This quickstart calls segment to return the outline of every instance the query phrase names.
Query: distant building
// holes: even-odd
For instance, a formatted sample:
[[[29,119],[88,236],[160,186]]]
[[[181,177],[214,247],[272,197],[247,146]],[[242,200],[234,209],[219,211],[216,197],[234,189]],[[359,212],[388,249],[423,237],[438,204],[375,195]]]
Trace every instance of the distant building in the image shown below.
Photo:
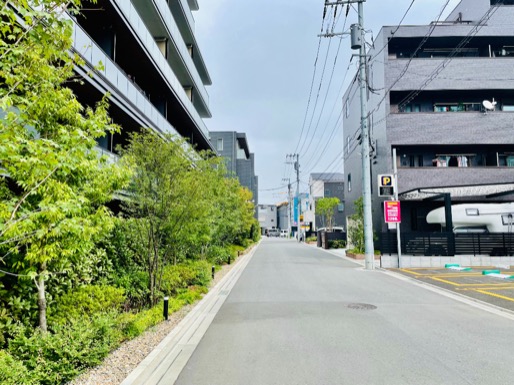
[[[290,211],[290,207],[288,202],[284,202],[277,205],[278,229],[279,228],[282,230],[290,230],[290,221],[292,213]]]
[[[257,215],[259,223],[261,230],[261,234],[266,234],[269,230],[278,228],[277,205],[257,205]]]
[[[210,140],[216,152],[226,160],[226,165],[229,176],[233,176],[237,177],[241,185],[249,189],[252,193],[255,206],[258,206],[258,178],[255,174],[255,158],[253,153],[250,153],[248,144],[246,134],[232,131],[210,131]]]
[[[333,226],[345,227],[346,220],[344,212],[344,174],[340,173],[311,173],[309,180],[309,195],[308,208],[305,214],[305,222],[312,223],[312,230],[316,232],[318,228],[326,227],[325,219],[316,213],[316,203],[319,199],[329,197],[336,197],[340,200],[340,204],[335,209]]]

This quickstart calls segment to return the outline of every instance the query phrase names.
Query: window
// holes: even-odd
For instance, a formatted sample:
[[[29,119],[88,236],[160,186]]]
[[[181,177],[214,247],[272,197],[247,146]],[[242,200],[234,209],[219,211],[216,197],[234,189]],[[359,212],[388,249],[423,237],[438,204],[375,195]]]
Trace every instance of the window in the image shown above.
[[[514,0],[490,0],[491,7],[492,6],[497,5],[501,6],[502,5],[514,5]]]
[[[223,151],[223,140],[224,139],[221,138],[217,139],[217,151]]]
[[[330,197],[330,190],[326,189],[325,188],[324,195],[326,197]]]
[[[344,203],[340,203],[339,205],[338,203],[337,210],[340,214],[341,213],[344,211]]]
[[[347,137],[347,154],[351,153],[350,152],[350,137]]]
[[[349,107],[349,103],[348,98],[345,102],[345,117],[348,118],[350,113]]]
[[[347,180],[348,188],[348,192],[351,192],[351,174],[348,174]]]

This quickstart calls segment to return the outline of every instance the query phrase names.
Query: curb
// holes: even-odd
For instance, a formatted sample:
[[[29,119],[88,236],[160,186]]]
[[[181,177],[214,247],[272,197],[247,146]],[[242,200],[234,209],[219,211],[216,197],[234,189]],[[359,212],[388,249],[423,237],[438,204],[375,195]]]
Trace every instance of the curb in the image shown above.
[[[240,257],[239,261],[197,304],[173,329],[159,344],[123,381],[120,385],[156,385],[165,377],[167,383],[171,384],[175,382],[220,309],[260,244],[260,241],[246,254]]]

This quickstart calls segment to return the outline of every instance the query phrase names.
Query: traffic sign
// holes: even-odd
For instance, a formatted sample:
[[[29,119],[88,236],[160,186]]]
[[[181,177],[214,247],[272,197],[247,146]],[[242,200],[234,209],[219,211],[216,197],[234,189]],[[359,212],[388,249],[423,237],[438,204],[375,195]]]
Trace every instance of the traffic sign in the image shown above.
[[[382,174],[378,175],[378,196],[383,197],[390,197],[394,196],[394,176],[390,174]]]

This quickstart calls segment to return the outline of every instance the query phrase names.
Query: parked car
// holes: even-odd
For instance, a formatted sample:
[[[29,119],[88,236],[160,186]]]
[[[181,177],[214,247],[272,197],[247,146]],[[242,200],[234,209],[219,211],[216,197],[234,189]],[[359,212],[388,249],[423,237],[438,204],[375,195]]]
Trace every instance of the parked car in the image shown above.
[[[284,230],[284,229],[280,231],[280,237],[283,238],[287,238],[288,236],[288,230]]]
[[[268,236],[271,237],[279,237],[280,233],[280,230],[276,228],[273,228],[268,230]]]

